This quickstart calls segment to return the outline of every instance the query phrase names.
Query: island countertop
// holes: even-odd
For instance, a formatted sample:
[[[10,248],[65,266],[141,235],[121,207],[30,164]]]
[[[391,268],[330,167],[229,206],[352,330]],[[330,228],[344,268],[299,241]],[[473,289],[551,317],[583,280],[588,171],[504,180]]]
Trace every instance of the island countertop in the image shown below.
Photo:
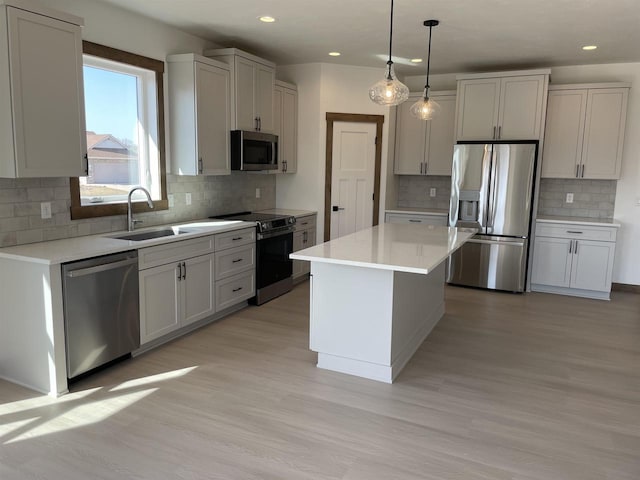
[[[368,228],[340,238],[293,253],[290,257],[296,260],[338,264],[422,274],[428,274],[476,233],[476,230],[441,226],[385,223],[374,227]]]

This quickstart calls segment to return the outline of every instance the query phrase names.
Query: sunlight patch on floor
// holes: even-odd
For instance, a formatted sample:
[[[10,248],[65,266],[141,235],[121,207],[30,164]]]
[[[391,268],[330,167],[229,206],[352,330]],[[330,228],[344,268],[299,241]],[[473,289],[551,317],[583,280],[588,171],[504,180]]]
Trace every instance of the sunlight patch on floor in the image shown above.
[[[124,382],[109,390],[112,391],[116,391],[147,385],[154,383],[173,379],[181,377],[195,370],[199,366],[193,366],[181,369],[148,376],[135,379]]]

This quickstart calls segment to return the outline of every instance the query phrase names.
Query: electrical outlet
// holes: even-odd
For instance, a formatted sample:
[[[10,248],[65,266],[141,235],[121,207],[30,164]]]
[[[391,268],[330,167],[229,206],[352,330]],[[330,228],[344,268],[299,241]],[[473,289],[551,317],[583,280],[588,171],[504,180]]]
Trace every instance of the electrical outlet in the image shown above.
[[[430,188],[430,197],[436,197],[436,188]]]
[[[255,191],[255,196],[257,199],[261,198],[261,192],[260,188],[256,188]]]
[[[192,200],[191,193],[186,193],[185,198],[186,205],[190,205],[192,204]]]
[[[173,208],[175,205],[175,199],[173,194],[168,194],[168,204],[169,208]]]
[[[49,219],[52,217],[51,204],[50,202],[42,202],[41,205],[41,218],[44,219]]]
[[[566,203],[573,203],[574,199],[574,194],[572,193],[567,193],[566,196]]]

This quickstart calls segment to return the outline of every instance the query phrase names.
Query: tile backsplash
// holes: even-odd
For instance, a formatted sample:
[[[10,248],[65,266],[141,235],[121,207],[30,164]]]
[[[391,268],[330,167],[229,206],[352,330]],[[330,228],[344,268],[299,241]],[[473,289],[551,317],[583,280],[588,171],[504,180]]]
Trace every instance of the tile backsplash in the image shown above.
[[[613,180],[552,179],[543,178],[540,183],[540,189],[538,211],[538,215],[571,216],[575,217],[599,219],[613,219],[617,182]],[[450,186],[451,176],[409,176],[403,175],[398,177],[398,207],[436,209],[449,209]],[[573,203],[566,203],[566,193],[573,193]],[[430,188],[436,188],[436,197],[430,197]]]
[[[538,210],[539,215],[567,216],[598,219],[613,219],[617,182],[613,180],[552,179],[542,178],[540,184],[540,190]],[[566,203],[567,193],[573,193],[573,203]]]
[[[400,175],[398,182],[398,199],[397,206],[407,208],[443,209],[448,210],[451,191],[451,176],[414,176]],[[436,188],[436,196],[431,198],[430,194],[430,188]]]
[[[8,179],[0,178],[0,246],[10,246],[35,242],[126,230],[126,215],[77,220],[70,220],[70,191],[68,178],[48,178]],[[217,214],[275,208],[276,190],[276,175],[252,174],[241,172],[233,172],[226,176],[185,176],[167,175],[167,192],[174,196],[175,205],[168,210],[136,214],[136,218],[144,221],[143,227],[200,219]],[[51,202],[52,219],[41,219],[40,202]],[[191,193],[192,205],[186,205],[186,193]],[[260,188],[260,198],[256,199],[256,188]]]

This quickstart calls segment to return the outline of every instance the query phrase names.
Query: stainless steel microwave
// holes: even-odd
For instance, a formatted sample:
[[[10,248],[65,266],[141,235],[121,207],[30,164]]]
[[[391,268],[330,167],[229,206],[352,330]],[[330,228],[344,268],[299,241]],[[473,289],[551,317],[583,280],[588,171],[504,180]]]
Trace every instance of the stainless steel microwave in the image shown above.
[[[231,166],[232,170],[252,171],[269,170],[278,170],[277,160],[278,156],[278,136],[276,135],[253,131],[235,130],[231,132]]]

